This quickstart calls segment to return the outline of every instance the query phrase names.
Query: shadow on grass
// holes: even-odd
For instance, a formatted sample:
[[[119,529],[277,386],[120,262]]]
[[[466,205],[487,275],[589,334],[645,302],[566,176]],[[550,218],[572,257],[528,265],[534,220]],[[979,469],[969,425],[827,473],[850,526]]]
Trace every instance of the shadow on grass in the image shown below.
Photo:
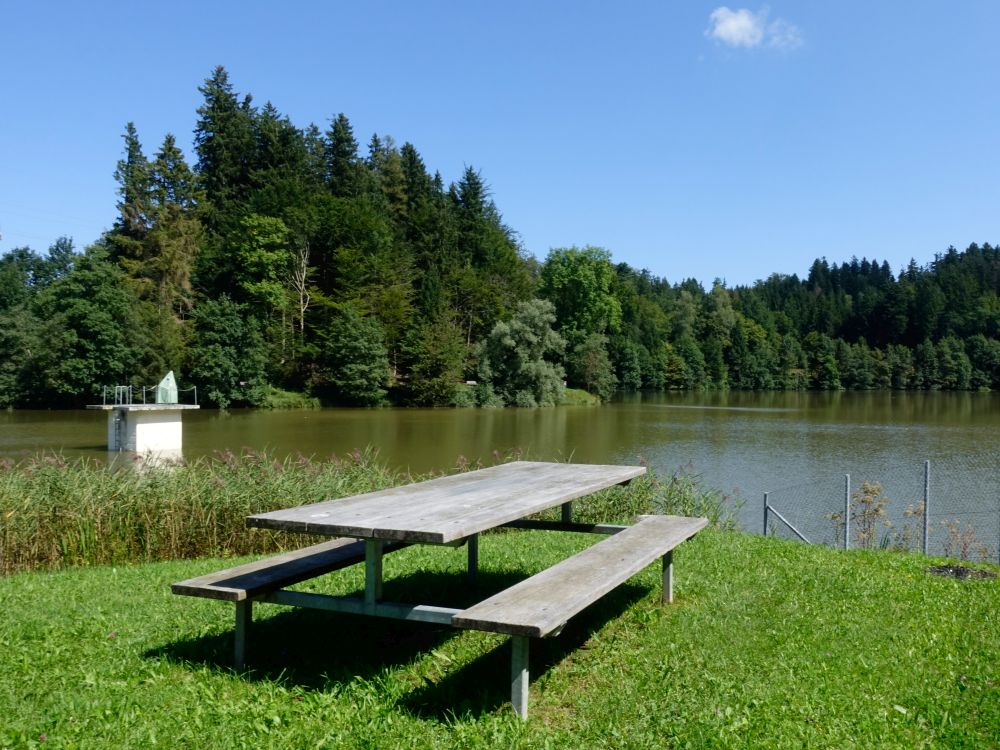
[[[275,680],[309,689],[324,689],[335,683],[346,683],[357,677],[370,678],[390,667],[405,665],[461,632],[450,627],[429,623],[402,621],[256,603],[247,643],[245,676],[252,680]],[[469,587],[464,574],[418,572],[386,580],[383,587],[383,600],[393,602],[407,602],[456,607],[465,607],[522,579],[524,574],[497,574],[480,571],[478,588]],[[183,638],[147,652],[148,657],[205,665],[227,671],[233,668],[234,631],[230,629],[220,634]],[[235,608],[231,602],[221,601],[213,603],[225,610],[233,624]],[[361,590],[350,595],[361,596]]]
[[[417,717],[440,720],[467,714],[477,716],[494,711],[509,704],[511,697],[511,650],[510,639],[505,637],[503,643],[480,657],[450,672],[437,683],[426,683],[413,691],[400,702],[400,706]],[[649,589],[640,585],[625,583],[571,619],[559,636],[542,639],[529,639],[529,674],[532,683],[562,661],[578,652],[594,634],[648,593]]]
[[[274,681],[308,690],[322,690],[360,678],[370,680],[389,668],[403,666],[425,656],[464,631],[447,626],[267,605],[254,606],[254,621],[248,636],[245,678],[252,681]],[[399,703],[399,707],[416,717],[440,719],[463,714],[481,715],[495,710],[510,700],[510,639],[505,639],[499,646],[448,673],[439,682],[422,684]],[[464,575],[418,572],[384,582],[383,598],[387,601],[420,603],[465,608],[525,578],[521,573],[493,573],[480,570],[478,585],[470,588]],[[644,587],[625,583],[571,620],[559,637],[530,640],[530,669],[533,680],[580,648],[593,634],[649,591]],[[221,634],[182,638],[146,652],[145,656],[229,671],[233,668],[233,630]],[[217,602],[231,614],[235,611],[231,602]]]

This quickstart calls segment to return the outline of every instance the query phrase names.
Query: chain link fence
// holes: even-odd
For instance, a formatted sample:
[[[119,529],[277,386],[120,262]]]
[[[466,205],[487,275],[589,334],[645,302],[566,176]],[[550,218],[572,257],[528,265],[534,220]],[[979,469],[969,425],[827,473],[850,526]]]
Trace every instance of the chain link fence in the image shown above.
[[[886,465],[878,468],[867,467],[859,472],[829,473],[801,482],[778,484],[764,493],[761,503],[761,523],[756,529],[775,536],[849,548],[882,548],[925,551],[929,554],[967,560],[1000,563],[1000,467],[988,455],[971,457],[958,455],[923,463]]]

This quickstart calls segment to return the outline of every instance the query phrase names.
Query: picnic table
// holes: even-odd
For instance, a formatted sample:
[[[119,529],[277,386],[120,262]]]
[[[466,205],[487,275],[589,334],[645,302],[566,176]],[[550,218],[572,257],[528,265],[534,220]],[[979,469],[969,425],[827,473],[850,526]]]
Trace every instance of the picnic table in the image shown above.
[[[397,619],[421,621],[507,634],[512,638],[511,703],[521,718],[528,716],[528,639],[558,634],[567,620],[658,558],[663,560],[663,601],[672,601],[672,549],[707,525],[707,519],[670,516],[640,516],[632,526],[573,522],[572,501],[643,475],[646,467],[518,461],[349,497],[248,516],[247,526],[334,537],[327,542],[173,584],[173,593],[228,600],[236,603],[235,663],[238,670],[243,666],[254,601]],[[413,544],[468,546],[468,577],[474,581],[478,572],[479,534],[500,527],[585,532],[607,535],[605,540],[466,609],[383,601],[383,555]],[[362,597],[332,596],[286,589],[290,585],[351,565],[364,563],[365,588]],[[560,521],[543,521],[527,517],[560,505]]]

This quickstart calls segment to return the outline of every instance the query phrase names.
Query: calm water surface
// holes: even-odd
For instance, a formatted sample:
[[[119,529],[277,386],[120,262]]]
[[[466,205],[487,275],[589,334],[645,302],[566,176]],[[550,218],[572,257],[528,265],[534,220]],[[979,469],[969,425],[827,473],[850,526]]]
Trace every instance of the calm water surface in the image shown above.
[[[1000,394],[992,393],[796,393],[640,394],[602,407],[568,407],[529,410],[415,409],[194,412],[184,414],[184,455],[189,459],[223,449],[268,449],[280,456],[298,453],[323,457],[372,445],[389,465],[418,472],[454,467],[460,458],[491,463],[494,452],[520,451],[527,459],[587,462],[635,463],[642,459],[664,474],[688,465],[711,485],[744,498],[741,519],[748,528],[760,526],[761,493],[770,490],[772,503],[815,534],[830,534],[830,524],[816,519],[843,506],[843,475],[850,472],[855,488],[864,478],[883,482],[895,503],[919,501],[923,487],[923,461],[931,460],[936,513],[983,514],[981,536],[1000,537],[997,527],[1000,504]],[[59,450],[65,455],[107,458],[105,413],[82,411],[0,411],[0,456],[17,457],[26,451]]]

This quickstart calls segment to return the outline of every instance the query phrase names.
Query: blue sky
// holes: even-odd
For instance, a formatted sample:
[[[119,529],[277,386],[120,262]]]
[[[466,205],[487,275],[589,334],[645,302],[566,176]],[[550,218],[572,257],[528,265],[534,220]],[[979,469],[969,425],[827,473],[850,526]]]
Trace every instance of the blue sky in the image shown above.
[[[804,274],[814,259],[886,258],[896,271],[912,257],[923,263],[950,245],[1000,241],[1000,2],[777,2],[767,5],[708,2],[506,2],[346,2],[4,3],[0,19],[0,252],[25,244],[42,251],[59,235],[70,235],[81,248],[115,221],[115,171],[126,121],[135,121],[147,155],[155,152],[166,132],[174,132],[192,164],[191,135],[201,97],[197,89],[216,64],[225,65],[237,90],[273,104],[301,127],[346,113],[363,145],[375,131],[415,145],[431,169],[454,181],[468,164],[481,170],[507,223],[519,232],[526,250],[543,259],[551,247],[591,244],[606,247],[615,258],[676,282],[688,277],[743,285],[774,272]]]

